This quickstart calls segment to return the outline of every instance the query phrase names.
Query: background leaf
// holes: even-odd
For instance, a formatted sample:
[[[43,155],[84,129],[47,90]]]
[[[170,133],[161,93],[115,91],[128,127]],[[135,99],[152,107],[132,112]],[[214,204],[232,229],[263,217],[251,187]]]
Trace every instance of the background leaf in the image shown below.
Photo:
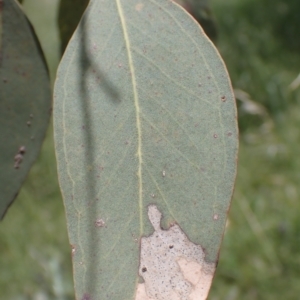
[[[0,11],[1,25],[0,79],[0,164],[1,168],[0,173],[0,219],[4,216],[5,212],[16,196],[23,182],[39,152],[48,124],[49,118],[51,111],[51,94],[47,69],[41,49],[33,30],[29,22],[26,18],[19,5],[16,1],[4,0]]]
[[[217,26],[212,12],[210,8],[209,2],[211,1],[207,0],[175,0],[178,4],[182,5],[195,19],[200,24],[207,35],[211,40],[216,41],[218,33],[217,30]]]
[[[59,30],[61,42],[61,53],[63,53],[80,20],[81,17],[89,2],[89,0],[60,0],[59,9],[58,20]]]
[[[134,299],[142,276],[147,285],[140,262],[140,241],[160,229],[158,216],[151,223],[147,215],[150,203],[162,213],[162,234],[170,233],[178,224],[183,235],[194,245],[200,245],[206,255],[203,263],[216,265],[235,177],[237,146],[236,109],[228,76],[223,63],[214,47],[197,24],[178,6],[168,1],[103,1],[92,1],[60,64],[55,89],[55,135],[59,177],[66,208],[69,234],[73,257],[75,287],[78,299]]]

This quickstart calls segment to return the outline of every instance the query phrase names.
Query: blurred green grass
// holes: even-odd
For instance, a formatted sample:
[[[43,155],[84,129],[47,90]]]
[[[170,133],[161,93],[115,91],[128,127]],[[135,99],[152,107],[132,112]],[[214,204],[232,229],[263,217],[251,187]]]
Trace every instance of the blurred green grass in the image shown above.
[[[288,87],[300,72],[300,38],[296,31],[300,26],[300,2],[296,0],[285,1],[277,0],[242,0],[213,0],[212,5],[219,27],[219,39],[217,45],[227,65],[235,89],[242,90],[250,94],[251,99],[264,106],[266,114],[252,115],[242,110],[239,101],[239,126],[241,130],[238,176],[227,228],[221,252],[219,265],[209,299],[213,300],[256,299],[299,299],[300,286],[298,284],[300,260],[299,247],[300,243],[299,196],[299,172],[300,162],[298,149],[300,141],[300,89],[292,91]]]
[[[299,299],[300,289],[298,282],[300,274],[300,220],[299,216],[300,206],[299,199],[300,159],[299,155],[300,131],[300,89],[291,92],[289,85],[300,72],[300,39],[298,34],[300,26],[300,2],[296,0],[285,1],[275,0],[212,0],[212,8],[219,27],[219,38],[217,45],[226,63],[235,88],[247,92],[253,100],[265,107],[267,114],[254,115],[240,106],[240,114],[239,118],[241,131],[240,152],[237,182],[220,257],[219,265],[209,298],[210,300],[263,299]],[[52,126],[50,126],[40,156],[31,171],[17,199],[0,225],[0,250],[1,256],[0,299],[32,299],[36,300],[57,299],[73,299],[70,248],[67,236],[63,205],[58,185],[54,152]],[[58,0],[25,0],[24,5],[35,27],[45,52],[53,80],[59,56],[59,48],[56,18]]]

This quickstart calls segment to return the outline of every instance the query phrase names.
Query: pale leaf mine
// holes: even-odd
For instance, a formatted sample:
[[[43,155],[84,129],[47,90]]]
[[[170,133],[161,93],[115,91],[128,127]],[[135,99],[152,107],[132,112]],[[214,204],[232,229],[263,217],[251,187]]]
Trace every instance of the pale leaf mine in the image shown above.
[[[167,230],[161,229],[160,224],[162,215],[155,205],[151,205],[148,209],[148,213],[149,219],[155,230],[152,236],[141,238],[141,246],[139,275],[143,278],[144,282],[138,284],[135,300],[206,300],[209,291],[215,269],[215,264],[205,262],[205,254],[201,246],[193,244],[187,237],[178,225],[173,225]]]

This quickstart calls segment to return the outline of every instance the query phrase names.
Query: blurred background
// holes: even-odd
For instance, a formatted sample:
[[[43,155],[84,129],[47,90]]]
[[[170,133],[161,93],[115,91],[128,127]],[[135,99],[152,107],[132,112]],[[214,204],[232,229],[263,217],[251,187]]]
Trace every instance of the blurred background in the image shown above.
[[[187,0],[186,7],[201,23],[218,48],[227,66],[236,95],[239,114],[240,140],[239,164],[236,186],[217,271],[208,300],[299,299],[300,291],[300,183],[300,158],[299,154],[300,132],[300,0],[210,0],[209,4],[201,0],[194,6]],[[0,224],[0,298],[10,300],[48,300],[52,299],[65,300],[74,299],[70,249],[68,241],[63,204],[58,186],[52,132],[50,125],[40,156],[31,171],[16,201]],[[24,9],[35,28],[48,62],[53,83],[61,51],[58,23],[59,0],[23,0]]]

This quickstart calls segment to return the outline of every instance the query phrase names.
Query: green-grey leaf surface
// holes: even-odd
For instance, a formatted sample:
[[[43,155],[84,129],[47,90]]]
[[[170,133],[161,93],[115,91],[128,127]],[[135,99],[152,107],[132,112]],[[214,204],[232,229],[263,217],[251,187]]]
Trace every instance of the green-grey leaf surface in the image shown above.
[[[29,22],[26,18],[18,3],[14,0],[1,0],[0,17],[0,219],[3,217],[8,207],[15,198],[23,182],[39,152],[48,124],[51,107],[51,93],[47,68],[41,50],[34,32]]]
[[[140,262],[141,242],[153,237],[152,233],[169,234],[174,228],[181,229],[191,243],[201,246],[205,254],[205,263],[216,264],[235,180],[238,138],[235,103],[226,69],[217,51],[196,22],[179,6],[167,0],[94,0],[90,4],[79,26],[69,44],[59,67],[55,88],[54,111],[55,139],[59,178],[65,204],[73,262],[75,287],[77,299],[171,299],[172,297],[158,294],[154,298],[146,284],[146,295],[138,297],[137,290],[145,279]],[[156,215],[150,223],[147,212],[150,207]],[[163,215],[161,224],[163,231],[156,225],[159,220],[159,211]],[[182,294],[179,299],[189,299]]]

